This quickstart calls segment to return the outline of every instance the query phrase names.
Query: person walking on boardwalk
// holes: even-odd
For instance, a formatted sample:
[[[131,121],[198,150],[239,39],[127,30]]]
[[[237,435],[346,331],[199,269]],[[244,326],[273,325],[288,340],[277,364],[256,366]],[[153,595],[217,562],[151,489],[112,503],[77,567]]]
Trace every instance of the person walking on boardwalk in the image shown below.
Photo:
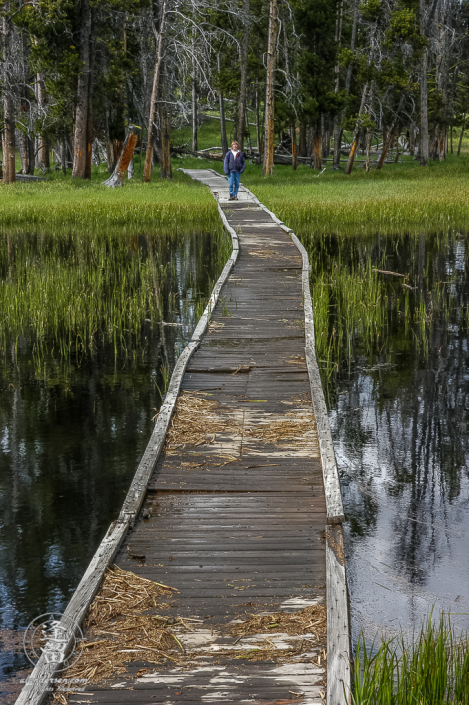
[[[234,141],[231,144],[231,149],[226,154],[224,160],[224,173],[228,176],[229,194],[229,200],[238,200],[237,196],[240,182],[240,175],[245,171],[245,158],[243,153],[239,151],[239,146],[238,142]]]

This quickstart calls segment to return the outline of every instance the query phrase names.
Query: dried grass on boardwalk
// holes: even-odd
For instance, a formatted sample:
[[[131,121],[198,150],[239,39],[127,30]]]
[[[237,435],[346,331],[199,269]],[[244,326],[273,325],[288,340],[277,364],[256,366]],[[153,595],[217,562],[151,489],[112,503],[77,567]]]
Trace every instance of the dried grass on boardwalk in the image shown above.
[[[174,455],[187,446],[197,447],[201,445],[210,444],[215,438],[217,434],[230,432],[235,433],[240,432],[240,428],[233,418],[221,414],[218,402],[208,399],[206,393],[200,392],[185,392],[178,398],[174,415],[167,433],[165,451],[167,455]]]
[[[220,434],[242,437],[245,439],[258,441],[265,444],[302,448],[306,444],[313,444],[315,451],[317,446],[315,421],[311,406],[288,412],[284,415],[257,412],[254,416],[247,414],[244,423],[227,408],[221,407],[218,402],[208,398],[210,394],[202,392],[185,392],[178,399],[174,416],[167,434],[165,449],[166,455],[176,455],[186,447],[196,447],[213,444]]]
[[[83,655],[75,665],[66,672],[67,679],[76,678],[86,678],[90,682],[97,682],[126,670],[125,664],[140,659],[145,655],[145,660],[155,662],[170,658],[165,651],[175,646],[175,639],[164,627],[161,622],[143,612],[156,607],[158,598],[171,596],[175,591],[171,588],[143,578],[115,566],[107,570],[100,590],[90,606],[85,623],[87,638]],[[66,702],[62,694],[56,694],[55,698],[56,702]]]
[[[134,661],[143,661],[147,664],[171,664],[190,669],[195,659],[210,658],[215,662],[221,658],[245,659],[252,661],[272,661],[277,663],[312,662],[320,666],[325,657],[326,623],[326,607],[320,604],[294,612],[250,614],[247,620],[240,619],[227,625],[214,625],[211,629],[213,645],[196,646],[199,635],[205,632],[202,618],[165,618],[153,613],[160,607],[168,607],[157,601],[162,598],[169,599],[176,592],[173,588],[145,579],[115,566],[107,571],[100,590],[90,607],[85,623],[87,638],[83,655],[75,665],[67,671],[67,678],[86,678],[89,683],[99,683],[127,671],[127,665]],[[67,704],[67,693],[55,693],[54,703]],[[141,669],[136,675],[151,671],[152,667]],[[243,638],[250,642],[243,646]],[[273,643],[276,638],[280,643]]]

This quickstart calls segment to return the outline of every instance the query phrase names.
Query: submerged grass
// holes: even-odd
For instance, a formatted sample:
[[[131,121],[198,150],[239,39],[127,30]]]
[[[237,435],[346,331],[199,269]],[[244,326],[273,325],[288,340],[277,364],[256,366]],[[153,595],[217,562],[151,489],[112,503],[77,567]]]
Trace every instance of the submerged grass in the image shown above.
[[[356,362],[361,355],[371,360],[395,348],[402,351],[413,349],[426,356],[430,337],[435,321],[448,322],[450,318],[457,326],[469,327],[468,307],[464,298],[455,295],[454,286],[460,283],[462,273],[456,260],[463,240],[461,234],[448,231],[426,235],[372,236],[356,238],[331,236],[310,238],[308,248],[312,268],[311,280],[316,336],[316,350],[321,369],[328,373],[323,376],[324,383],[335,372]]]
[[[4,345],[20,336],[32,336],[37,347],[49,342],[63,355],[68,355],[73,348],[88,349],[100,342],[114,342],[114,348],[139,347],[144,340],[146,331],[158,324],[171,309],[181,311],[181,302],[176,302],[179,287],[177,281],[180,265],[176,251],[178,247],[185,266],[193,265],[194,273],[190,275],[190,303],[196,316],[203,310],[204,300],[211,294],[198,286],[197,270],[203,270],[207,257],[215,261],[220,260],[220,270],[226,260],[227,240],[219,224],[212,237],[207,251],[207,240],[195,235],[125,235],[108,233],[94,234],[0,234],[0,340]]]
[[[434,623],[431,616],[409,645],[402,640],[383,641],[377,651],[372,647],[368,650],[360,637],[354,662],[353,678],[354,692],[352,696],[353,705],[469,705],[469,652],[466,637],[457,637],[448,617],[442,614],[439,624]]]

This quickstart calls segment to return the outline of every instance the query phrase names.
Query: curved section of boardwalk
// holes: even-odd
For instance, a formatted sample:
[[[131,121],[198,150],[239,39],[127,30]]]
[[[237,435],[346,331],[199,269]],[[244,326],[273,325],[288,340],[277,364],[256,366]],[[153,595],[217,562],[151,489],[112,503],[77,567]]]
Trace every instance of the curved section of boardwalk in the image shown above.
[[[148,489],[144,507],[152,516],[137,521],[114,561],[121,568],[170,586],[178,591],[155,607],[154,614],[168,619],[185,652],[172,661],[152,665],[146,653],[104,683],[88,685],[85,692],[70,696],[70,703],[263,703],[295,702],[318,705],[325,701],[324,632],[318,636],[318,622],[305,623],[308,608],[326,603],[326,510],[319,450],[306,364],[301,255],[289,236],[256,202],[250,193],[241,189],[240,201],[224,205],[225,216],[240,238],[240,256],[221,292],[208,329],[186,370],[173,421]],[[236,638],[232,629],[258,615],[274,615],[280,612],[302,619],[300,630],[283,630],[281,622],[264,623],[263,630]],[[190,174],[208,184],[222,203],[227,199],[226,179],[203,170]],[[265,656],[256,661],[256,649]]]

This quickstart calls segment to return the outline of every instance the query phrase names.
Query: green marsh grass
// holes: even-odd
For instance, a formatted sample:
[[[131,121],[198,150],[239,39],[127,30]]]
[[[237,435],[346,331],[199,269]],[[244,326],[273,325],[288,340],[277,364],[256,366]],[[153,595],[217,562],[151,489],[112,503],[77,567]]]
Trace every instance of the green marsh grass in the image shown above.
[[[216,204],[208,189],[183,174],[176,172],[174,181],[170,182],[156,179],[149,184],[143,184],[137,179],[127,182],[123,188],[109,189],[101,184],[107,173],[102,167],[95,170],[92,182],[78,182],[53,174],[49,182],[21,183],[5,186],[0,185],[0,231],[19,229],[30,231],[37,230],[48,232],[67,231],[110,233],[160,232],[176,234],[195,230],[208,231],[218,228],[219,218]]]
[[[192,250],[202,243],[195,233],[211,233],[210,256],[221,268],[229,255],[229,243],[223,231],[215,201],[207,188],[175,170],[174,181],[159,180],[157,168],[150,184],[143,184],[137,177],[122,188],[109,189],[101,184],[108,174],[104,165],[93,167],[91,181],[72,181],[57,172],[50,174],[48,182],[20,183],[0,187],[0,341],[3,346],[20,335],[31,335],[38,350],[49,341],[64,354],[73,347],[89,349],[99,341],[113,342],[115,350],[139,345],[145,320],[153,323],[174,306],[177,283],[176,263],[168,253],[176,245],[182,247],[183,257],[198,255]],[[194,297],[186,304],[199,316],[211,291],[201,292],[194,280]]]
[[[294,231],[304,242],[311,234],[364,235],[378,232],[383,235],[402,232],[411,233],[440,230],[444,228],[465,229],[469,228],[469,200],[468,196],[469,168],[466,157],[449,159],[447,164],[433,164],[427,168],[421,168],[411,161],[400,165],[388,165],[380,172],[373,171],[367,174],[362,170],[355,170],[350,177],[328,170],[318,177],[318,172],[301,165],[295,173],[288,167],[276,166],[272,179],[262,179],[256,167],[248,166],[242,182],[254,192],[259,199]]]
[[[353,665],[353,690],[352,701],[353,705],[469,705],[469,653],[467,636],[457,637],[448,616],[442,615],[437,625],[430,617],[410,643],[401,638],[382,642],[377,651],[373,646],[367,649],[362,638],[359,639],[357,650]]]

